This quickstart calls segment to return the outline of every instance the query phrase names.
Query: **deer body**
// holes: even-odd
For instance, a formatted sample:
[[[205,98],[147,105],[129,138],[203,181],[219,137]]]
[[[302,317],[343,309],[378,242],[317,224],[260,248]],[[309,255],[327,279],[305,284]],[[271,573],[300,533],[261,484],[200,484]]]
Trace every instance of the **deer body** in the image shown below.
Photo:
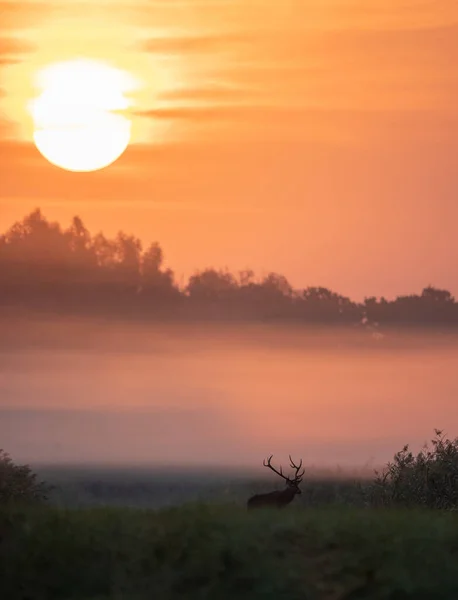
[[[253,495],[248,501],[247,505],[248,509],[271,506],[278,508],[283,508],[292,501],[297,493],[301,494],[300,490],[298,491],[291,486],[289,486],[283,490],[279,490],[268,493]]]
[[[299,466],[296,466],[290,457],[291,466],[295,469],[296,472],[294,478],[290,478],[283,475],[282,470],[280,466],[280,471],[276,470],[271,464],[272,455],[268,460],[263,462],[264,466],[268,467],[281,477],[286,480],[286,489],[279,491],[275,491],[263,494],[257,494],[251,497],[247,503],[247,508],[250,510],[256,508],[268,507],[283,508],[293,501],[296,494],[302,494],[299,485],[301,483],[304,472],[298,473],[302,465],[302,459],[300,462]]]

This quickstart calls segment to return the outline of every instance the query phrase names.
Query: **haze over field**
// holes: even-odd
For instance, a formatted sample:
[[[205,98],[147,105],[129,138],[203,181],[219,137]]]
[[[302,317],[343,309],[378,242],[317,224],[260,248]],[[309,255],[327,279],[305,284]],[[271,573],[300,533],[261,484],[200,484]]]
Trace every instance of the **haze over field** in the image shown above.
[[[118,463],[214,465],[257,467],[270,452],[286,461],[288,453],[304,457],[305,462],[316,467],[362,467],[369,462],[376,465],[387,460],[407,441],[416,447],[431,437],[432,427],[443,427],[452,432],[458,428],[456,405],[458,382],[454,374],[458,358],[458,336],[418,333],[390,333],[381,341],[364,332],[341,332],[269,325],[169,325],[165,326],[62,320],[4,326],[7,339],[16,331],[16,344],[2,348],[0,364],[0,440],[18,459],[36,462]]]

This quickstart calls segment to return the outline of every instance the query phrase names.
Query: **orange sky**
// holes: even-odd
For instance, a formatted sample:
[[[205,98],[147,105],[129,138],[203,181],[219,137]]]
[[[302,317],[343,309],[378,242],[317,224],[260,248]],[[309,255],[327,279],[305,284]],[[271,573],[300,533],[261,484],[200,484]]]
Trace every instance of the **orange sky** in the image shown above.
[[[66,222],[78,213],[91,229],[113,234],[120,228],[138,235],[145,241],[159,240],[178,276],[204,266],[252,267],[261,274],[269,269],[284,273],[295,286],[324,285],[351,296],[409,293],[430,284],[447,287],[458,295],[458,236],[456,232],[458,212],[458,1],[452,0],[84,0],[0,0],[0,230],[39,205],[48,217]],[[32,82],[38,69],[52,62],[83,56],[103,60],[132,74],[142,85],[133,95],[133,139],[126,153],[112,166],[94,173],[71,173],[52,166],[35,150],[27,105],[34,93]]]

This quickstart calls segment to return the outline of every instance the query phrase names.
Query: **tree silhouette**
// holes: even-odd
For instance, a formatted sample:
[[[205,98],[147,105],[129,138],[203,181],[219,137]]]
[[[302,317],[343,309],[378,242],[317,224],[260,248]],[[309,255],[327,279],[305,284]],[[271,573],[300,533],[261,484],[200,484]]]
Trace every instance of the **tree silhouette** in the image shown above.
[[[164,258],[162,249],[158,243],[154,241],[143,254],[141,258],[141,291],[143,296],[150,306],[162,305],[167,302],[173,302],[181,299],[181,294],[177,288],[174,281],[174,272],[170,269],[163,269],[163,260]]]
[[[407,325],[458,325],[458,305],[450,291],[428,285],[418,294],[400,296],[390,301],[384,298],[367,297],[361,304],[324,287],[310,287],[297,291],[282,274],[271,272],[259,280],[249,268],[235,275],[226,269],[207,268],[194,273],[181,291],[178,286],[172,270],[164,267],[164,251],[156,241],[143,250],[141,241],[133,235],[120,231],[112,240],[100,232],[92,236],[79,216],[74,217],[67,229],[46,219],[40,210],[36,209],[14,224],[0,237],[0,304],[71,312],[149,315],[186,315],[190,317],[233,317],[247,319],[294,319],[309,323],[363,325],[367,323],[392,326]]]
[[[205,269],[204,271],[196,273],[190,277],[186,290],[187,293],[192,300],[203,302],[226,301],[231,299],[238,287],[238,284],[233,275],[226,271],[211,269]]]
[[[19,465],[15,464],[9,454],[0,448],[0,507],[5,505],[12,504],[16,505],[21,504],[32,504],[41,503],[47,500],[47,495],[52,489],[44,483],[38,480],[37,476],[28,465]]]

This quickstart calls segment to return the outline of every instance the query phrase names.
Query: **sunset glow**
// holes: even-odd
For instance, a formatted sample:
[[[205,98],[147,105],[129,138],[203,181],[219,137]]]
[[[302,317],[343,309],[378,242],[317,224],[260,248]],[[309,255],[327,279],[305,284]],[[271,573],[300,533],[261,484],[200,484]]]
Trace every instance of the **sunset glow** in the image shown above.
[[[442,0],[438,4],[421,0],[271,0],[65,0],[0,0],[0,156],[2,163],[0,225],[3,229],[39,205],[49,218],[66,223],[77,213],[91,230],[114,235],[120,228],[138,235],[144,244],[160,239],[168,262],[181,277],[204,265],[282,272],[293,285],[324,284],[356,298],[368,294],[393,296],[431,283],[458,292],[458,278],[448,258],[457,252],[456,157],[458,153],[457,69],[458,3],[454,0]],[[68,80],[61,67],[79,60],[105,65],[110,71],[90,78],[100,83],[95,89]],[[91,110],[75,107],[56,110],[56,81],[65,81],[73,98],[82,92]],[[71,169],[100,169],[94,173],[73,174],[51,166],[47,160]],[[37,87],[37,76],[50,69],[46,86]],[[35,119],[29,110],[35,101]],[[38,122],[45,116],[46,130]]]

